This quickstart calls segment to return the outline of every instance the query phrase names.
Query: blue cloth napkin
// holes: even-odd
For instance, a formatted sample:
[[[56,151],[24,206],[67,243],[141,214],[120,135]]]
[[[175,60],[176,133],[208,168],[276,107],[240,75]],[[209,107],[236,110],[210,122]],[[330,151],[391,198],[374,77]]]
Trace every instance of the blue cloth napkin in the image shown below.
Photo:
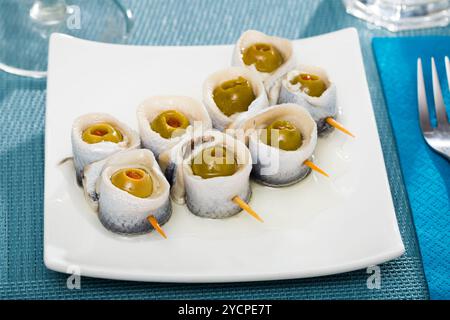
[[[374,38],[373,47],[381,79],[400,158],[403,176],[408,194],[418,238],[431,299],[450,299],[450,162],[433,152],[426,144],[421,133],[418,120],[416,72],[417,58],[422,57],[429,107],[433,119],[432,123],[436,124],[431,81],[431,57],[435,57],[448,112],[450,113],[450,102],[447,83],[445,75],[444,56],[450,56],[450,37],[402,37],[400,38]]]

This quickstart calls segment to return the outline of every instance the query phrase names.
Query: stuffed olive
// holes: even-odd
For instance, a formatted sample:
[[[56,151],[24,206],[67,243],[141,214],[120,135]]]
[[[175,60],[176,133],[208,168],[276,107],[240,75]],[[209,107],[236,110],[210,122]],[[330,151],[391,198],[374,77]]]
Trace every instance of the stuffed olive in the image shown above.
[[[277,69],[285,62],[279,50],[273,45],[265,43],[257,43],[250,46],[244,50],[242,59],[247,66],[254,65],[259,72],[268,73],[274,72]]]
[[[276,146],[280,149],[289,151],[296,150],[301,147],[302,143],[302,135],[299,129],[292,122],[285,120],[276,120],[266,127],[265,136],[261,137],[261,140],[268,145],[272,146]]]
[[[124,140],[121,132],[112,125],[108,123],[97,123],[90,126],[82,132],[82,137],[83,141],[90,144],[94,144],[102,142],[109,142],[118,143]]]
[[[225,81],[215,88],[213,92],[213,99],[217,106],[225,115],[229,117],[236,113],[244,112],[248,111],[250,104],[254,101],[256,97],[254,93],[253,89],[248,80],[240,76],[238,78]]]
[[[292,85],[300,84],[300,89],[308,95],[312,97],[320,97],[327,88],[325,83],[319,76],[305,73],[301,73],[290,81]]]
[[[160,136],[166,139],[169,139],[177,135],[183,134],[185,130],[190,124],[189,119],[182,113],[178,111],[174,110],[169,110],[160,113],[150,124],[152,130],[160,134]]]
[[[112,184],[118,188],[122,190],[127,192],[132,195],[141,198],[146,198],[152,195],[153,189],[153,181],[151,177],[145,170],[138,168],[125,168],[117,171],[112,175],[111,180]]]
[[[210,147],[204,149],[193,158],[191,166],[194,175],[202,177],[203,179],[207,179],[216,177],[227,176],[233,175],[238,169],[238,165],[235,158],[233,153],[224,147]]]

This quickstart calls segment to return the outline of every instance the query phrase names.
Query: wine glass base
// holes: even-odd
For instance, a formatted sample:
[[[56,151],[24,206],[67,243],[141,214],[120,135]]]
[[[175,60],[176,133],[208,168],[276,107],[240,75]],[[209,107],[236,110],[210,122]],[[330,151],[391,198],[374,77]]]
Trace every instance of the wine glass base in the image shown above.
[[[345,6],[348,13],[358,18],[380,27],[387,29],[392,32],[437,27],[444,27],[450,24],[450,4],[448,0],[411,0],[402,2],[398,0],[343,0]]]
[[[51,33],[57,32],[95,41],[114,43],[121,43],[125,41],[130,29],[130,17],[118,1],[69,0],[65,1],[59,0],[47,1],[47,4],[54,2],[55,5],[47,10],[39,10],[40,1],[30,0],[2,0],[0,14],[0,70],[19,75],[30,76],[43,77],[47,68],[48,44]]]

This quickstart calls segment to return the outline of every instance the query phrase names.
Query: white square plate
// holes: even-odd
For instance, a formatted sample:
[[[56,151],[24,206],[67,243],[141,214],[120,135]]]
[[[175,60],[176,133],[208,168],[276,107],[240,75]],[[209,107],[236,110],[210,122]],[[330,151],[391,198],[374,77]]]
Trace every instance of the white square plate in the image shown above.
[[[324,67],[337,85],[340,120],[357,135],[355,140],[336,131],[328,137],[319,139],[314,161],[331,174],[329,179],[314,173],[305,180],[291,187],[275,189],[254,184],[251,205],[266,221],[261,224],[245,213],[223,220],[213,220],[196,217],[183,206],[174,205],[173,218],[163,226],[170,239],[164,240],[156,233],[133,237],[118,236],[103,228],[96,215],[85,201],[82,190],[77,185],[72,163],[57,164],[64,158],[71,155],[70,129],[74,119],[84,113],[97,111],[108,112],[137,129],[135,114],[138,104],[151,95],[172,94],[192,96],[200,100],[203,80],[211,73],[229,65],[233,46],[157,47],[122,46],[90,42],[56,34],[51,37],[50,48],[46,124],[44,259],[47,267],[60,272],[80,271],[84,276],[129,280],[175,282],[223,282],[268,280],[307,277],[351,271],[387,261],[401,255],[404,249],[397,223],[373,112],[356,29],[345,29],[331,34],[293,41],[300,62]]]

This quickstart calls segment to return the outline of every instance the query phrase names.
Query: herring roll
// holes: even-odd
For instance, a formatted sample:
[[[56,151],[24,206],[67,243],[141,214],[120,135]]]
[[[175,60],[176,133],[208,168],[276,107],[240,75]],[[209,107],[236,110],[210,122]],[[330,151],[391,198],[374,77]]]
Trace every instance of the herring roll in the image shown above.
[[[317,124],[319,136],[325,135],[331,131],[333,127],[326,122],[326,118],[335,118],[337,114],[336,95],[336,87],[323,69],[311,66],[299,66],[286,74],[282,80],[280,93],[278,103],[295,103],[305,107],[310,113]]]
[[[203,88],[203,100],[215,128],[221,131],[225,130],[232,122],[241,121],[250,114],[266,108],[269,104],[263,83],[257,74],[243,67],[231,67],[216,72],[210,75],[205,81]]]
[[[115,233],[130,235],[146,233],[152,231],[153,227],[149,221],[149,216],[153,216],[161,226],[170,219],[172,211],[170,199],[170,186],[161,171],[151,151],[144,149],[139,149],[121,152],[110,157],[105,163],[97,184],[99,218],[104,227]]]
[[[185,187],[182,166],[183,160],[191,154],[193,149],[202,144],[208,142],[213,141],[215,136],[219,134],[219,132],[213,129],[204,134],[202,132],[198,131],[192,135],[185,135],[180,142],[173,147],[161,153],[158,161],[161,169],[171,186],[171,199],[178,204],[183,205],[185,204]]]
[[[237,196],[247,203],[251,196],[251,191],[249,178],[252,167],[252,160],[251,155],[245,144],[228,135],[215,130],[211,130],[201,135],[194,136],[184,141],[173,150],[162,157],[163,162],[167,160],[165,168],[171,168],[173,173],[172,198],[179,203],[185,202],[189,210],[197,216],[209,218],[224,218],[232,216],[243,210],[232,200]]]
[[[93,163],[104,159],[117,152],[129,149],[137,149],[140,145],[139,135],[132,129],[109,114],[101,113],[91,113],[80,116],[74,121],[71,134],[72,148],[77,179],[78,183],[81,185],[83,176],[84,168]]]
[[[211,128],[211,120],[206,110],[202,104],[193,98],[181,96],[155,96],[146,100],[138,107],[137,114],[140,135],[143,147],[152,151],[157,159],[161,152],[170,148],[178,143],[183,136],[194,130],[205,130]]]
[[[294,104],[283,104],[270,107],[255,115],[246,120],[243,124],[236,128],[243,130],[254,162],[252,174],[255,179],[262,184],[274,187],[279,187],[291,185],[303,179],[310,173],[311,169],[303,163],[310,159],[316,146],[317,140],[317,130],[316,123],[306,109]]]
[[[268,35],[258,31],[252,30],[248,30],[242,34],[236,43],[232,58],[232,65],[237,66],[244,67],[257,73],[262,79],[267,92],[270,105],[273,105],[277,103],[280,87],[281,77],[296,66],[296,62],[294,56],[293,47],[291,41],[287,39]]]

